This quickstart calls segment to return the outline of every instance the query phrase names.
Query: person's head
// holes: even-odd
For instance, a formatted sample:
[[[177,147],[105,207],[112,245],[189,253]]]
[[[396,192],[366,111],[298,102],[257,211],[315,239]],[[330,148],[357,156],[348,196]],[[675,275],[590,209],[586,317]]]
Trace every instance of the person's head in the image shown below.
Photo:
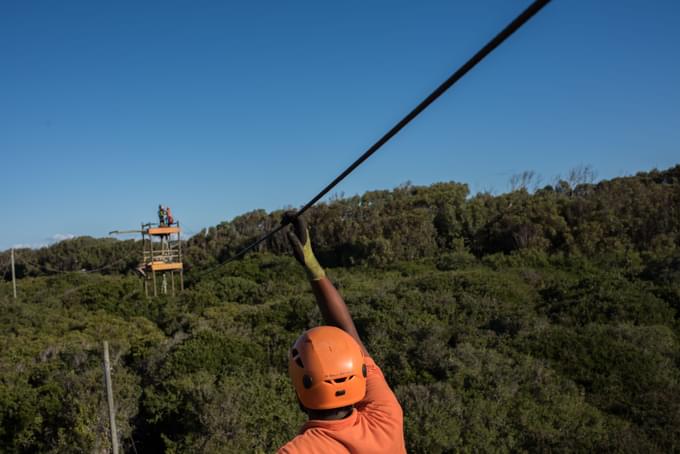
[[[302,408],[309,414],[326,415],[330,418],[340,410],[349,409],[364,398],[366,390],[366,368],[363,353],[358,343],[346,332],[338,328],[330,326],[320,326],[307,331],[300,336],[289,352],[289,374]]]

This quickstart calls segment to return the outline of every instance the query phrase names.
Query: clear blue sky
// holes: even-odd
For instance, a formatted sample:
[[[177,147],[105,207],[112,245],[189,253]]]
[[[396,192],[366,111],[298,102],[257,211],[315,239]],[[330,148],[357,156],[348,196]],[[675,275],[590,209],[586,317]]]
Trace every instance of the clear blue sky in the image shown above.
[[[41,245],[60,235],[104,236],[112,229],[135,228],[142,221],[153,221],[157,203],[168,204],[190,233],[256,208],[275,209],[306,202],[529,3],[521,0],[455,1],[352,1],[164,2],[18,1],[0,2],[0,153],[3,193],[0,203],[0,250],[19,244]],[[510,175],[531,168],[548,180],[581,164],[591,164],[602,179],[680,163],[680,1],[556,0],[338,187],[346,195],[393,187],[410,179],[415,185],[450,180],[469,183],[471,190],[507,191]]]

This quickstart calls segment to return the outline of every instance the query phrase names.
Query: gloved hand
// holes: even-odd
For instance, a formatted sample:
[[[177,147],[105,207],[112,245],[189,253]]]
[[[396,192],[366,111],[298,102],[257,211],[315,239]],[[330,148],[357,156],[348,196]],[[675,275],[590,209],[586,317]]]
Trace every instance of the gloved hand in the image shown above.
[[[298,262],[304,267],[309,279],[313,281],[319,280],[326,276],[324,269],[320,265],[313,252],[306,222],[299,217],[296,217],[294,211],[285,212],[282,221],[282,223],[292,223],[292,228],[287,235],[293,250],[294,255]]]

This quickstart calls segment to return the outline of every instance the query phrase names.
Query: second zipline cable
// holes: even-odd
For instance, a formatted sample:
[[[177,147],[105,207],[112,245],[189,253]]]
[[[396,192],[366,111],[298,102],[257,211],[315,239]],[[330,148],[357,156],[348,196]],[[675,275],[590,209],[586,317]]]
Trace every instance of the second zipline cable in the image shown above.
[[[386,143],[475,66],[544,7],[551,0],[536,0],[456,71],[410,112],[367,150],[357,159],[295,214],[296,217],[301,215],[310,208]],[[283,223],[277,227],[237,253],[223,263],[228,263],[242,256],[283,229],[287,224]]]

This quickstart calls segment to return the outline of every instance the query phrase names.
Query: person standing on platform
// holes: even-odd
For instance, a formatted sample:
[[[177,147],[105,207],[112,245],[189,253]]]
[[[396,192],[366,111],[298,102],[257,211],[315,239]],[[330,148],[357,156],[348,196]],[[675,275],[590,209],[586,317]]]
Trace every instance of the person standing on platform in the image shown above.
[[[165,224],[166,212],[162,205],[160,204],[159,203],[158,210],[159,226],[164,226]]]

